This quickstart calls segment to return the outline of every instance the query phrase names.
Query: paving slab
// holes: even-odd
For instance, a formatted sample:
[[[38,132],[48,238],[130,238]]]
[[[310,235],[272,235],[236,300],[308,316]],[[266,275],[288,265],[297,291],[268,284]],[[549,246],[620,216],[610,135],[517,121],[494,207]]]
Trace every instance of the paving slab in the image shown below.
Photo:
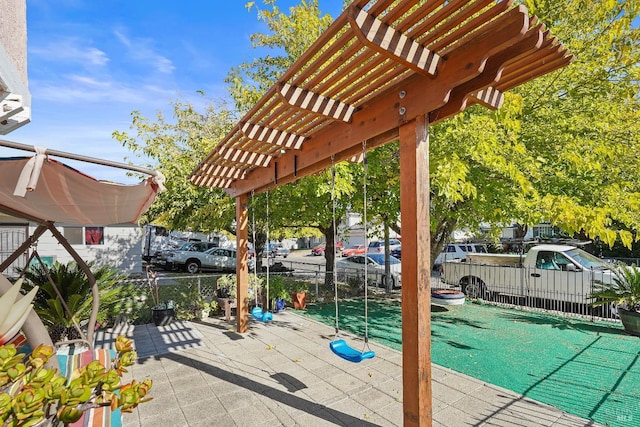
[[[112,347],[115,336],[122,333],[133,339],[139,358],[128,374],[137,380],[151,378],[154,382],[151,394],[154,400],[123,416],[123,427],[151,426],[308,426],[399,426],[403,424],[401,352],[371,343],[377,357],[354,365],[330,353],[329,343],[333,336],[333,328],[297,315],[291,310],[274,316],[274,322],[264,323],[251,321],[248,334],[237,334],[234,330],[235,324],[227,322],[223,317],[212,317],[200,322],[176,321],[169,325],[157,327],[153,324],[132,326],[126,325],[97,334],[97,346]],[[563,412],[552,407],[437,365],[432,365],[433,425],[450,427],[465,426],[597,426],[592,422]],[[345,338],[357,348],[362,342],[345,334]]]

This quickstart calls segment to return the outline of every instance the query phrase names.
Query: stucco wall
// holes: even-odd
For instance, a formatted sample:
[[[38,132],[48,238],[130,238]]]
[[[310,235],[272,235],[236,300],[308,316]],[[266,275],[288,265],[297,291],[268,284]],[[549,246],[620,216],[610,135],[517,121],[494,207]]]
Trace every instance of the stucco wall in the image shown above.
[[[0,45],[2,48],[0,54],[4,54],[6,60],[12,63],[18,73],[22,83],[26,86],[28,81],[27,74],[27,40],[26,17],[26,0],[0,0]]]

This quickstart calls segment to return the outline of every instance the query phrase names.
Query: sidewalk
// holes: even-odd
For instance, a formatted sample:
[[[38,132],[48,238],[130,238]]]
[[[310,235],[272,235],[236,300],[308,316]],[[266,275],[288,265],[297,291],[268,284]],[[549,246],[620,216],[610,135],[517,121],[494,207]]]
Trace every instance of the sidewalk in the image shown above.
[[[333,336],[333,329],[290,312],[274,315],[274,321],[270,323],[251,322],[248,334],[234,333],[235,324],[211,317],[204,322],[177,322],[165,327],[150,325],[132,326],[112,334],[98,334],[97,343],[108,347],[117,333],[124,333],[133,338],[140,359],[124,380],[151,378],[154,384],[151,393],[155,400],[144,404],[131,414],[123,414],[124,427],[145,426],[321,426],[325,425],[362,426],[400,426],[403,421],[401,352],[370,343],[377,357],[358,364],[347,362],[334,355],[328,345]],[[568,414],[554,408],[433,364],[433,425],[445,427],[468,426],[592,426],[597,424]],[[362,344],[355,339],[350,341],[356,348]]]

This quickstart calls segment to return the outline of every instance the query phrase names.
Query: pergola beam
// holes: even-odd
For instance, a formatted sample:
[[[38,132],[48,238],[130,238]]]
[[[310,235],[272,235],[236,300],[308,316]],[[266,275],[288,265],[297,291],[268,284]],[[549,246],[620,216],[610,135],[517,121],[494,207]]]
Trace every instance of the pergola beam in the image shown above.
[[[289,84],[283,84],[279,92],[283,99],[291,105],[299,108],[323,115],[327,117],[345,122],[349,122],[355,109],[354,107],[344,103]]]
[[[494,22],[484,32],[449,54],[443,66],[443,72],[438,74],[433,78],[415,74],[388,90],[362,107],[354,113],[352,123],[337,122],[323,129],[308,139],[299,152],[295,153],[298,171],[305,169],[321,161],[325,161],[334,155],[344,152],[366,140],[375,138],[397,128],[411,118],[430,113],[446,104],[454,88],[467,82],[484,73],[488,75],[489,82],[469,89],[466,93],[474,92],[485,87],[496,79],[498,70],[492,75],[485,70],[488,61],[494,53],[499,53],[524,37],[528,29],[528,16],[517,7]],[[273,182],[273,172],[268,169],[254,169],[242,180],[234,181],[226,191],[232,197],[260,188],[265,188]],[[284,178],[294,175],[294,153],[287,153],[278,158],[278,179],[281,184]],[[496,55],[506,62],[512,58]],[[297,173],[298,177],[304,175]]]
[[[352,4],[348,16],[351,27],[361,43],[407,67],[425,76],[431,76],[435,75],[440,59],[438,55],[398,31],[353,5]]]
[[[303,136],[275,129],[270,128],[256,124],[244,123],[240,125],[242,133],[249,139],[280,146],[289,149],[299,149],[306,138]]]

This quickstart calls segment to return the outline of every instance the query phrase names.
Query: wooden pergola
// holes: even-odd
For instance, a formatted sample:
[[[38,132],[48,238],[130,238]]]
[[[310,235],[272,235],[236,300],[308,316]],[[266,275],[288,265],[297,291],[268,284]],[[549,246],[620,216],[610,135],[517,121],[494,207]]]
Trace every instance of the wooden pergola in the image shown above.
[[[237,331],[246,333],[248,319],[247,290],[248,194],[259,193],[326,169],[334,161],[346,160],[360,154],[364,140],[368,149],[400,139],[401,220],[403,232],[402,284],[403,400],[405,425],[432,425],[430,336],[429,149],[429,125],[461,112],[470,105],[481,104],[494,110],[502,105],[505,91],[569,64],[573,58],[555,37],[522,6],[513,6],[512,1],[478,0],[355,0],[202,161],[189,177],[195,185],[220,187],[236,199],[238,300]]]

